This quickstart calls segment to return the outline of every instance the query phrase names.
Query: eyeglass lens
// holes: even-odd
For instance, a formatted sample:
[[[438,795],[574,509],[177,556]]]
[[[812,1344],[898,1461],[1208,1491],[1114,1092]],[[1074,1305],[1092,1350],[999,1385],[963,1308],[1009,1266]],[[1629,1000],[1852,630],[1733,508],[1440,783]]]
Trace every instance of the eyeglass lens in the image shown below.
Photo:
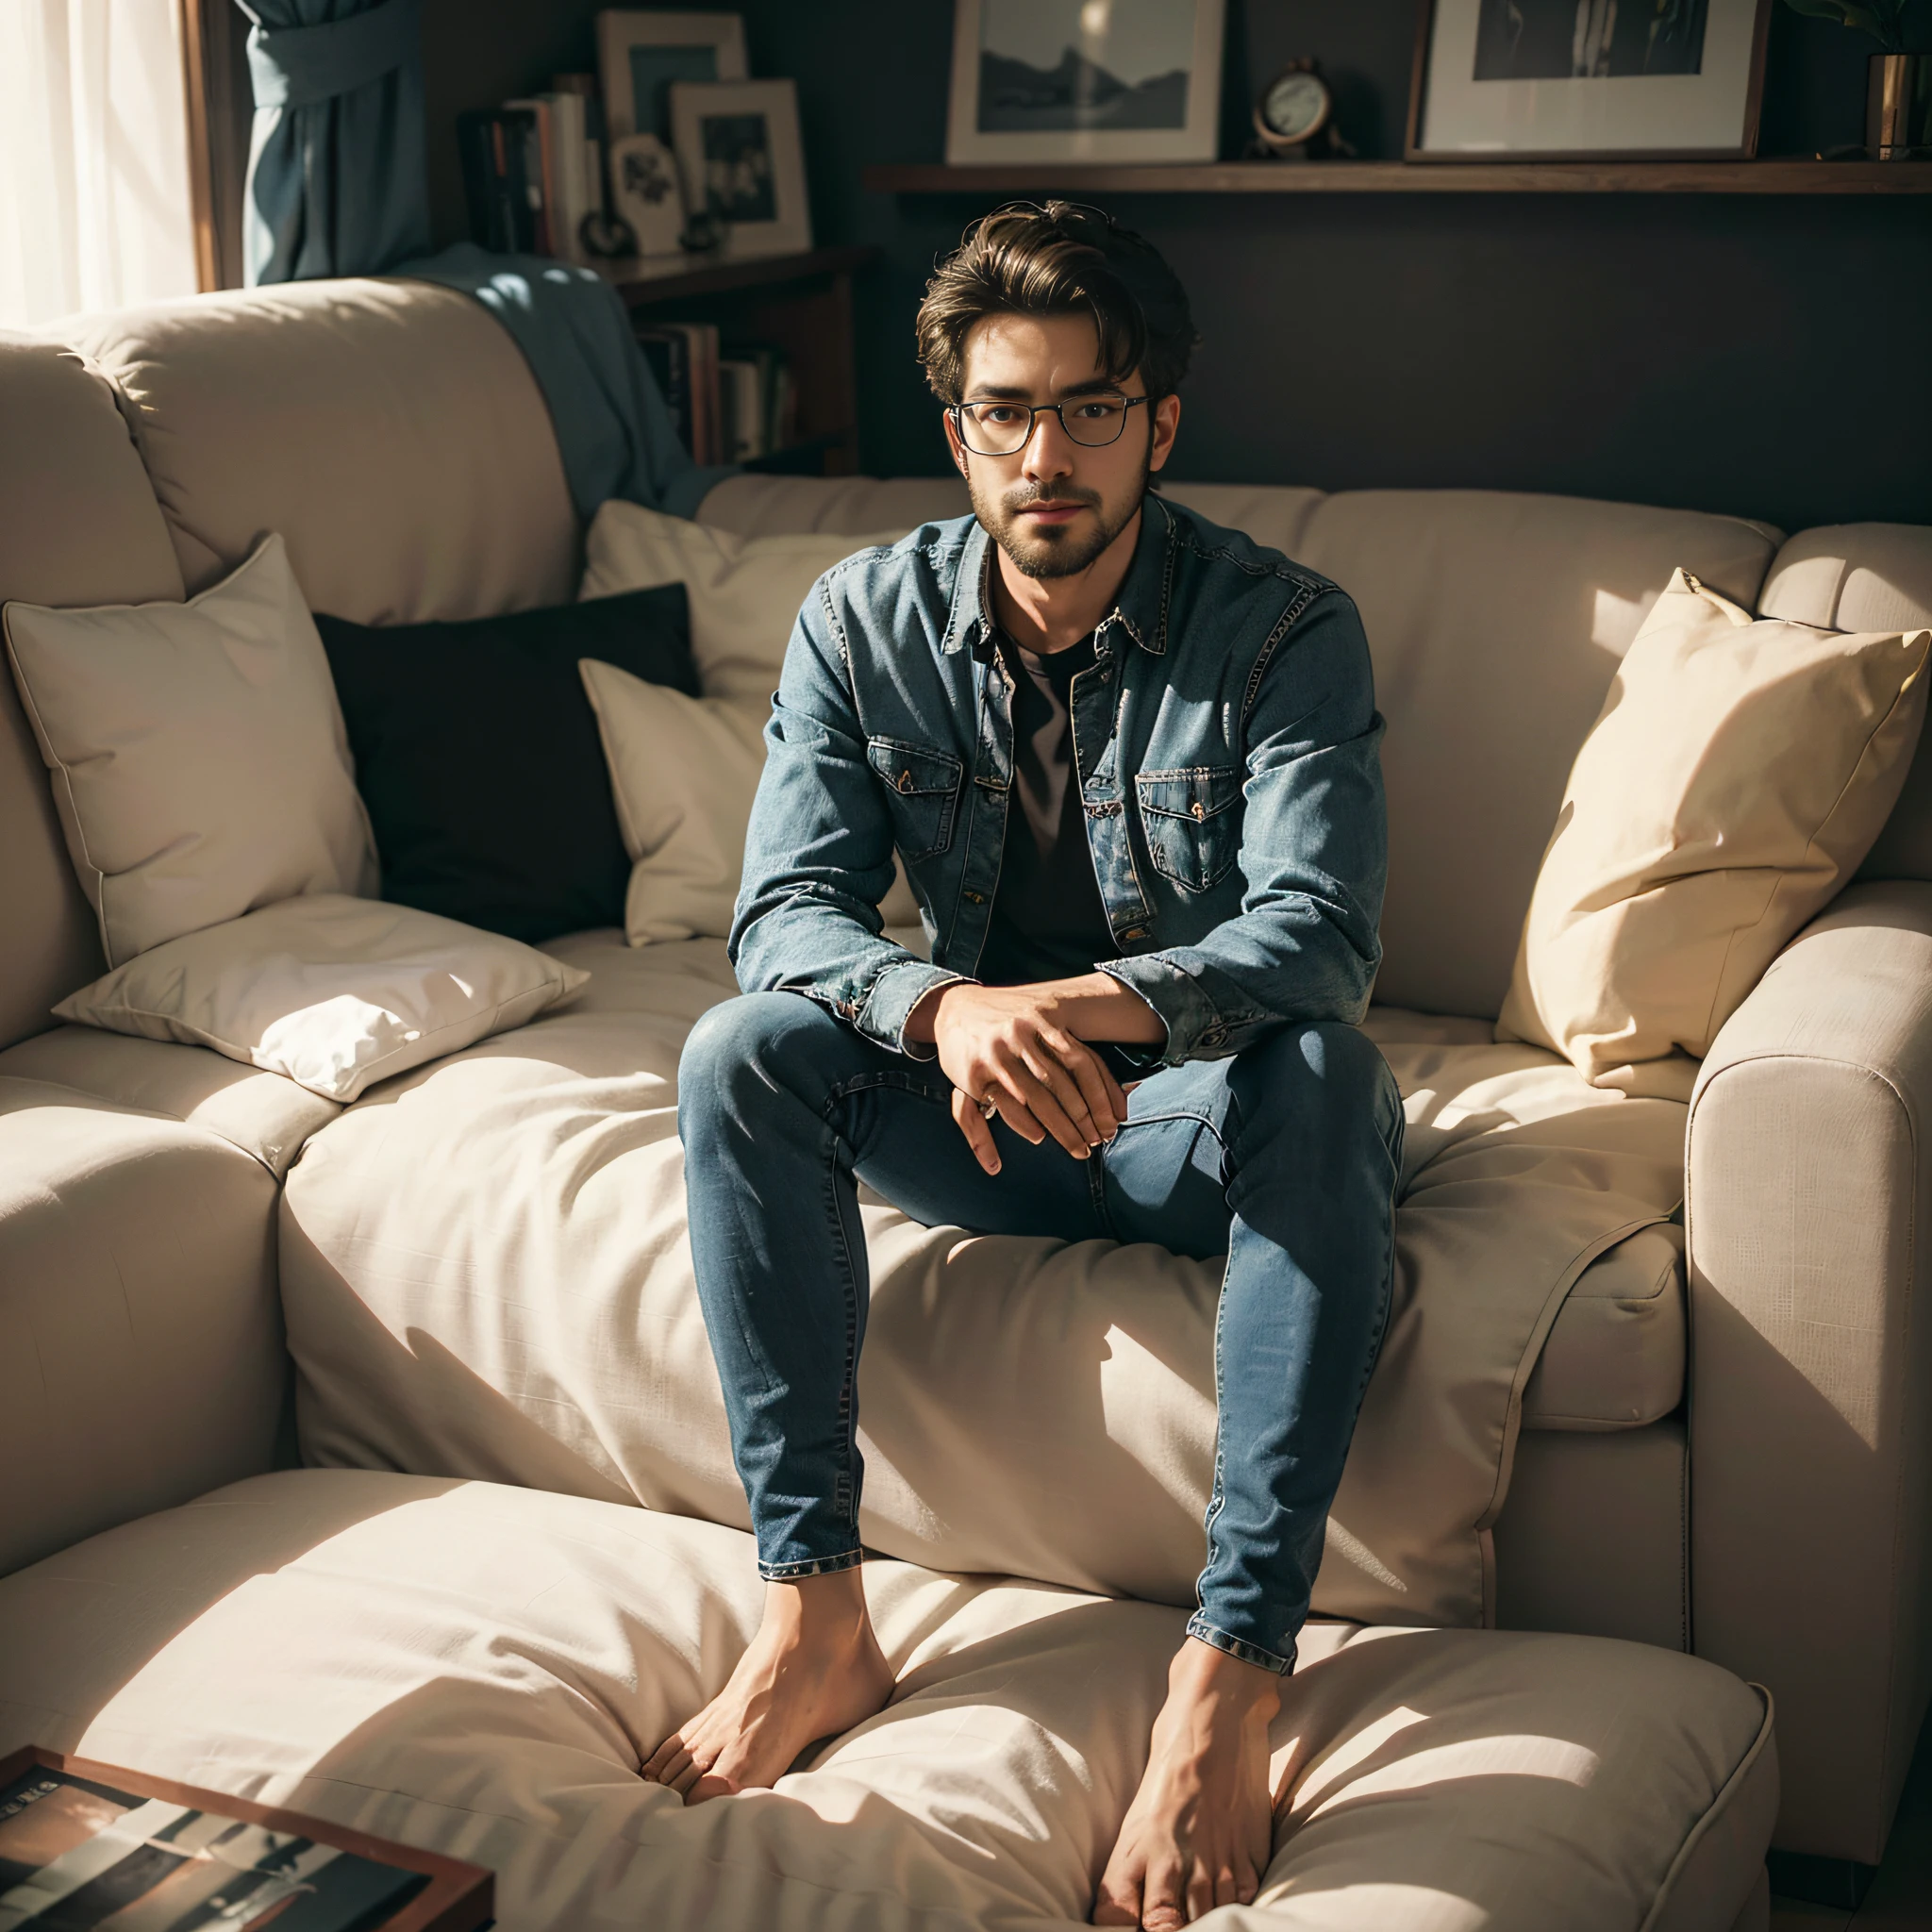
[[[1037,415],[1057,412],[1070,440],[1088,447],[1104,446],[1118,440],[1133,405],[1142,399],[1092,395],[1057,405],[1031,406],[999,400],[960,405],[958,416],[961,436],[970,451],[984,455],[1012,455],[1024,448],[1030,438]]]

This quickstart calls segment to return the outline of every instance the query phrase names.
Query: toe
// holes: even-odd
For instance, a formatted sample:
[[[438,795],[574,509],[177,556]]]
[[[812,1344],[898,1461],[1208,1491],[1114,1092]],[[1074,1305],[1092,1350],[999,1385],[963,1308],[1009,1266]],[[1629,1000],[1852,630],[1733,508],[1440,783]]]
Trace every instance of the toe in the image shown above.
[[[1141,1924],[1141,1890],[1139,1873],[1109,1863],[1097,1889],[1091,1923],[1098,1926],[1138,1927]]]
[[[1177,1932],[1188,1924],[1190,1915],[1184,1903],[1183,1874],[1179,1862],[1150,1864],[1143,1889],[1141,1924],[1146,1932]]]
[[[669,1782],[668,1772],[675,1760],[688,1755],[681,1733],[675,1732],[661,1743],[641,1767],[641,1775],[647,1781],[662,1783]]]

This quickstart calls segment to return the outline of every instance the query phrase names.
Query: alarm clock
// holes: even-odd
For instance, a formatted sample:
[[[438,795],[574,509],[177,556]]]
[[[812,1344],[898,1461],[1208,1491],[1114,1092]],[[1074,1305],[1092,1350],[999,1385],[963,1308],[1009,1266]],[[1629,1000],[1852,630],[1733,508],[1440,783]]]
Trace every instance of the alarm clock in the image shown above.
[[[1307,151],[1307,144],[1330,124],[1333,105],[1330,90],[1310,58],[1290,61],[1261,91],[1255,105],[1253,120],[1259,141],[1268,152],[1280,155]]]

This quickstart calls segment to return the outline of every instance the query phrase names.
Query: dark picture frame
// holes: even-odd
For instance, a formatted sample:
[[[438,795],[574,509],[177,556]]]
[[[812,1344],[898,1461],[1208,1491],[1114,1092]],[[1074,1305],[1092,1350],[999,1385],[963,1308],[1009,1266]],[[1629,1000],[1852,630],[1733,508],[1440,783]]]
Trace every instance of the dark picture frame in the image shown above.
[[[1549,67],[1518,80],[1496,75],[1489,14],[1506,8],[1513,16],[1568,13],[1574,23],[1573,44],[1582,43],[1592,0],[1419,0],[1404,158],[1408,162],[1472,165],[1529,162],[1755,159],[1758,140],[1771,0],[1696,0],[1700,59],[1717,58],[1723,66],[1711,74],[1680,66],[1648,76],[1636,71],[1624,45],[1604,52],[1616,63],[1600,75],[1559,74]],[[1589,120],[1609,124],[1601,142],[1511,137],[1512,111],[1519,127],[1526,118],[1550,136],[1568,126],[1574,135]],[[1644,138],[1670,125],[1674,105],[1694,105],[1705,114],[1707,128],[1684,140]],[[1449,62],[1456,62],[1454,126],[1464,139],[1443,138],[1431,125],[1432,105],[1441,120]],[[1494,138],[1467,139],[1483,103],[1470,105],[1476,87],[1493,89]],[[1725,96],[1736,104],[1736,138],[1710,140],[1708,123],[1724,110]],[[1710,103],[1697,102],[1684,83],[1700,79]],[[1458,35],[1456,48],[1445,45],[1445,25]],[[1458,71],[1474,54],[1470,81]]]

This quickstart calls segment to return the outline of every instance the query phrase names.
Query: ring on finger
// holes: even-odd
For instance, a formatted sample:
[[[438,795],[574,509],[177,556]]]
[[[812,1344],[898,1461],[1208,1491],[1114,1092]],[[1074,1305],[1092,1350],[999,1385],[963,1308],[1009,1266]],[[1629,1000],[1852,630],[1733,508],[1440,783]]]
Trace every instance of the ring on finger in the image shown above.
[[[989,1121],[995,1117],[997,1109],[993,1095],[995,1090],[989,1089],[986,1094],[978,1099],[975,1104],[983,1117]]]

